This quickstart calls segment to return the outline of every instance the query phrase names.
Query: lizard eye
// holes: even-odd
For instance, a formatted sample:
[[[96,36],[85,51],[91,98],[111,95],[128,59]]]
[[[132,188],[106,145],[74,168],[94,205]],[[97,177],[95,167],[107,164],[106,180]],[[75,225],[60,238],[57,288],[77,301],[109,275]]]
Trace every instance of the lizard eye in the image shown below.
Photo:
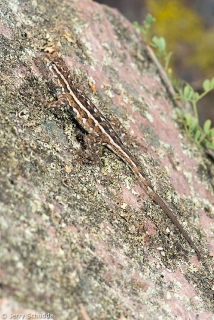
[[[52,62],[51,60],[48,64],[48,67],[52,67],[54,64],[53,60]]]

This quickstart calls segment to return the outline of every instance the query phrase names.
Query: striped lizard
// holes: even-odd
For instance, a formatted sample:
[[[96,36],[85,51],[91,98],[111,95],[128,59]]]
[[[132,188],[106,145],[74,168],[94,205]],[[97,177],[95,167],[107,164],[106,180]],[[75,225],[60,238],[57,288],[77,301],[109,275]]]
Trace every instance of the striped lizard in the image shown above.
[[[73,78],[65,63],[61,57],[54,53],[55,54],[46,54],[45,57],[49,69],[53,77],[61,88],[62,92],[62,98],[57,101],[57,103],[52,103],[47,107],[56,107],[60,105],[69,105],[72,109],[79,124],[90,134],[95,137],[96,141],[107,147],[126,163],[137,178],[140,184],[153,201],[158,205],[159,205],[164,212],[177,228],[189,244],[195,251],[199,260],[201,259],[201,254],[194,242],[173,213],[168,204],[154,191],[150,182],[144,175],[137,164],[137,162],[129,151],[125,146],[117,133],[113,128],[110,123],[102,113],[83,92]]]

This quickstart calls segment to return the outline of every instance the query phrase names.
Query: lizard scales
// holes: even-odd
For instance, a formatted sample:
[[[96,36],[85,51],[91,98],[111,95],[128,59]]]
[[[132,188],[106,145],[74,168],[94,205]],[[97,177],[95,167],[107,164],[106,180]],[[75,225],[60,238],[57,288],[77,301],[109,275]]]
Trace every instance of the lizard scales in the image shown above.
[[[177,218],[173,213],[169,206],[153,189],[148,179],[144,177],[141,171],[131,153],[127,149],[116,132],[112,127],[110,123],[101,112],[83,92],[79,88],[76,82],[72,78],[70,73],[62,58],[57,55],[46,54],[45,58],[48,63],[48,67],[54,77],[57,81],[62,90],[64,98],[63,104],[69,104],[72,108],[78,122],[87,132],[94,135],[99,143],[106,146],[118,156],[126,163],[137,178],[140,184],[155,203],[160,206],[162,210],[166,213],[168,217],[179,230],[180,232],[189,244],[195,251],[200,261],[201,254],[191,238],[181,225]],[[53,104],[48,107],[55,107],[59,104]]]

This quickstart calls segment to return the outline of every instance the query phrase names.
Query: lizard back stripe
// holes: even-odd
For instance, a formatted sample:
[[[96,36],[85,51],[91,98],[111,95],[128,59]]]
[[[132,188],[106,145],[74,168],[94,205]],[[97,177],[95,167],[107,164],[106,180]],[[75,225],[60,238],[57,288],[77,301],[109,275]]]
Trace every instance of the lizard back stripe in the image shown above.
[[[48,61],[48,66],[51,72],[58,82],[67,100],[69,105],[73,110],[79,123],[84,129],[90,133],[94,133],[99,139],[100,143],[107,146],[111,150],[126,163],[138,179],[139,183],[145,190],[152,200],[165,212],[168,217],[179,230],[180,232],[186,240],[195,251],[200,261],[201,254],[191,238],[182,226],[175,215],[173,213],[168,204],[154,191],[150,182],[143,174],[140,168],[130,152],[126,148],[121,140],[109,122],[102,113],[82,91],[76,84],[63,60],[57,56],[51,56],[50,54],[45,56]]]

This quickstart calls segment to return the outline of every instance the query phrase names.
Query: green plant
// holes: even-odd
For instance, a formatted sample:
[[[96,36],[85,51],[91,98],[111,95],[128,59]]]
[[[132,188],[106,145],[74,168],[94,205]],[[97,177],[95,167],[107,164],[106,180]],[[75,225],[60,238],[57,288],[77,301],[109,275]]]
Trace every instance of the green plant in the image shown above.
[[[165,62],[164,67],[164,68],[167,72],[168,73],[169,64],[172,53],[172,52],[167,53],[166,48],[166,42],[164,38],[163,37],[159,37],[155,36],[152,38],[152,44],[150,45],[157,49],[157,53],[156,54],[160,61],[163,58]]]
[[[209,92],[214,89],[214,77],[212,80],[204,79],[203,86],[204,92],[200,94],[193,89],[188,83],[183,88],[181,79],[172,81],[177,90],[177,92],[174,96],[175,99],[180,99],[184,103],[189,100],[193,108],[193,116],[189,113],[184,113],[181,109],[177,107],[176,110],[179,117],[182,121],[185,129],[189,137],[194,140],[197,145],[206,147],[214,150],[214,128],[211,128],[211,120],[206,120],[203,126],[203,128],[199,125],[199,121],[197,107],[197,102],[205,96]],[[170,76],[170,71],[168,67],[172,52],[166,53],[166,40],[162,37],[153,36],[151,40],[148,40],[149,36],[149,30],[156,19],[150,14],[148,14],[142,26],[137,23],[139,22],[134,22],[134,26],[143,34],[144,38],[150,45],[156,49],[156,54],[159,60],[164,59],[165,63],[165,67],[164,68],[167,72],[168,76]]]
[[[185,85],[184,88],[179,88],[177,93],[173,97],[182,101],[189,101],[193,107],[193,111],[194,115],[193,116],[189,113],[184,113],[180,108],[176,108],[178,115],[183,122],[186,131],[189,137],[194,140],[197,145],[201,146],[202,144],[209,148],[214,150],[214,128],[211,128],[211,120],[206,120],[203,126],[203,128],[199,125],[199,121],[197,107],[197,102],[205,96],[209,92],[214,89],[214,77],[210,80],[206,79],[203,83],[203,87],[204,91],[200,94],[193,89],[189,84]]]
[[[157,57],[161,60],[163,59],[165,63],[164,64],[164,68],[168,73],[168,68],[170,59],[172,54],[172,52],[167,53],[166,50],[166,42],[164,38],[162,37],[153,36],[151,40],[150,37],[149,30],[156,20],[151,14],[147,14],[146,18],[143,23],[143,25],[141,25],[137,22],[136,21],[132,24],[139,30],[141,30],[140,31],[144,38],[147,43],[154,48],[155,48]]]
[[[141,25],[136,21],[133,22],[133,24],[135,27],[136,28],[142,33],[140,34],[143,34],[145,41],[148,42],[148,32],[151,27],[156,20],[151,14],[147,14],[147,15],[144,21],[143,20],[143,25]]]

